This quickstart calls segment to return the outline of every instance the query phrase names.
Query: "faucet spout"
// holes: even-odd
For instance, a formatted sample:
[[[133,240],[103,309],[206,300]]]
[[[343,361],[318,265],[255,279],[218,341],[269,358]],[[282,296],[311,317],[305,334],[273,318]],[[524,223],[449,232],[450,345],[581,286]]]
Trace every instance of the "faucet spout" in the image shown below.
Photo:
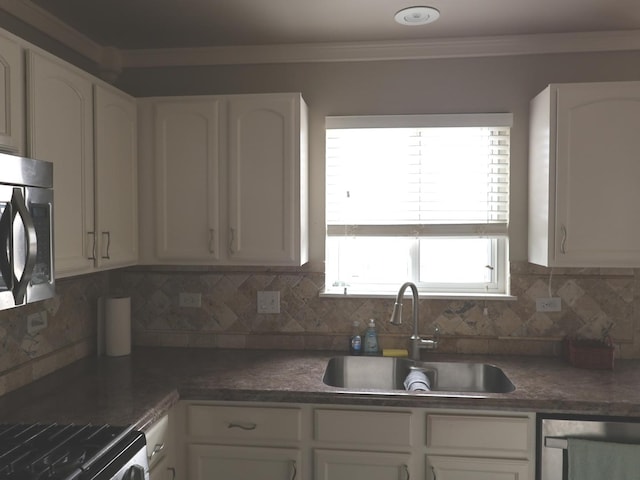
[[[420,349],[425,348],[433,349],[437,348],[439,332],[437,328],[433,339],[429,340],[422,339],[419,335],[419,297],[418,290],[415,284],[411,282],[405,282],[400,288],[397,294],[392,314],[389,322],[395,325],[402,325],[402,299],[407,288],[410,288],[412,293],[412,311],[413,333],[410,338],[411,342],[411,350],[410,355],[413,360],[420,360]]]

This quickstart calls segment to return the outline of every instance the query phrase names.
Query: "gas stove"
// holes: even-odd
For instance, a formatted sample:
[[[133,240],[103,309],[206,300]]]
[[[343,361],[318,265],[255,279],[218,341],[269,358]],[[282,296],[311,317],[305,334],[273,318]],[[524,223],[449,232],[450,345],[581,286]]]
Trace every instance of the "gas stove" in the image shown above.
[[[111,479],[148,480],[148,463],[146,453],[146,442],[144,434],[133,430],[129,427],[116,427],[112,426],[40,424],[27,425],[21,424],[0,424],[0,479],[25,480],[107,480]]]

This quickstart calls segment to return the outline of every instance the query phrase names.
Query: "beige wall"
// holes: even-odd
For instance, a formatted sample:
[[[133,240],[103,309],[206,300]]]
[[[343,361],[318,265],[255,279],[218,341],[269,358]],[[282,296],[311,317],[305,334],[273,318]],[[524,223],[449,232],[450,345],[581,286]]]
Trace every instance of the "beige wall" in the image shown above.
[[[515,261],[527,260],[527,186],[528,104],[531,98],[549,83],[627,80],[640,80],[640,52],[623,53],[567,54],[410,61],[359,62],[236,66],[129,70],[120,78],[119,86],[136,96],[301,91],[309,106],[310,116],[310,178],[311,258],[313,262],[322,262],[324,257],[324,117],[330,115],[507,112],[513,112],[511,186],[511,258]]]

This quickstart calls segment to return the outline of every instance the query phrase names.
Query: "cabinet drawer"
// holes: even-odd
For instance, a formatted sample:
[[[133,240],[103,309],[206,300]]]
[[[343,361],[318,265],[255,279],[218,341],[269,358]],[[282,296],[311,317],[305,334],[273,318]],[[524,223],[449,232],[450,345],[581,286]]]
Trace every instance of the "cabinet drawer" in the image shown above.
[[[245,407],[190,405],[187,411],[187,429],[189,435],[193,436],[223,439],[245,439],[283,441],[296,441],[301,439],[301,410],[293,408],[261,408]]]
[[[152,428],[145,432],[147,447],[147,456],[149,460],[149,466],[152,467],[161,461],[166,455],[169,443],[171,439],[168,438],[169,432],[169,420],[168,416],[164,416],[150,427]]]
[[[486,452],[507,454],[522,456],[527,456],[530,450],[531,442],[531,426],[528,417],[473,416],[454,415],[427,415],[427,447],[434,450]]]
[[[315,439],[322,442],[341,443],[353,443],[363,445],[411,446],[411,412],[398,412],[335,410],[316,409],[314,417],[315,425]]]

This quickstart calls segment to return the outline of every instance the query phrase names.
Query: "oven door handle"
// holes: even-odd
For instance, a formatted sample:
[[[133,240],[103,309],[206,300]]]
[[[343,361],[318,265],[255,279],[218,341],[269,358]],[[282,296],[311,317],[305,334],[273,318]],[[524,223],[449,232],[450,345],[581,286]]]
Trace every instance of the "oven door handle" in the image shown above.
[[[26,205],[25,199],[20,188],[14,188],[11,203],[13,207],[12,220],[11,224],[19,214],[25,231],[26,248],[24,268],[18,280],[15,271],[15,265],[12,274],[14,282],[13,294],[16,305],[24,303],[24,299],[28,285],[31,280],[35,266],[37,253],[37,238],[34,223]]]
[[[123,477],[123,480],[145,480],[145,468],[140,465],[133,465],[126,471]]]

